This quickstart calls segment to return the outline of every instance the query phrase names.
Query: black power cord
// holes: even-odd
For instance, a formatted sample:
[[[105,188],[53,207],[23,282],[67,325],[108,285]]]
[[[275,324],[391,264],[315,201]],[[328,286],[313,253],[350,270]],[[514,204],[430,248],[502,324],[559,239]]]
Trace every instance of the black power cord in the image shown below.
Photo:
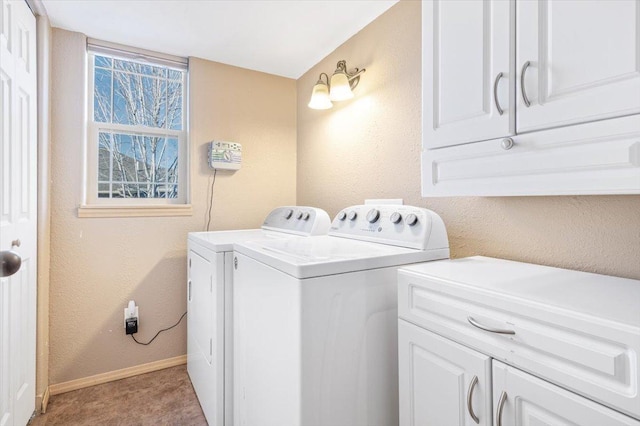
[[[208,219],[206,227],[206,231],[209,231],[209,229],[211,221],[213,202],[213,197],[214,193],[213,192],[217,173],[217,169],[214,169],[213,177],[213,181],[211,185],[208,213]]]
[[[158,335],[164,331],[170,330],[171,329],[177,326],[187,314],[187,312],[185,312],[180,318],[177,323],[167,328],[161,330],[157,332],[155,336],[148,342],[147,343],[141,342],[138,341],[134,336],[134,334],[130,334],[132,338],[137,344],[144,345],[148,345],[152,343],[158,336]]]

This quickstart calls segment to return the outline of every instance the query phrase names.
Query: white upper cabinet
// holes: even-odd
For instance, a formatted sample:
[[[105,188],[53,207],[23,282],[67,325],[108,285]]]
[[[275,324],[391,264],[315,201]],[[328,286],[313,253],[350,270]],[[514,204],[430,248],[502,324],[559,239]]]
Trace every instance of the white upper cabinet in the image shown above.
[[[511,57],[512,40],[510,25],[514,11],[514,3],[510,1],[486,1],[468,0],[462,1],[436,0],[423,3],[423,96],[425,100],[423,114],[424,148],[428,149],[480,140],[492,139],[513,134],[513,115],[510,107],[513,96],[513,73]]]
[[[529,1],[517,2],[517,62],[518,83],[517,88],[517,129],[518,133],[591,121],[632,114],[640,112],[640,2],[632,0],[582,1]]]
[[[640,194],[640,0],[422,0],[423,97],[422,196],[502,196],[602,194]]]

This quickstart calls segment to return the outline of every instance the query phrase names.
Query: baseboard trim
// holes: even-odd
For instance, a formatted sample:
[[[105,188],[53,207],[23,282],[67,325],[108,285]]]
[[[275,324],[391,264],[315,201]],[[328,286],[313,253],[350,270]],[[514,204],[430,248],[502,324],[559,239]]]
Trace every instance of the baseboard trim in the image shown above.
[[[187,355],[182,355],[176,357],[152,362],[109,372],[99,374],[83,378],[55,384],[50,385],[48,389],[52,396],[96,385],[131,377],[175,366],[186,364],[187,360]]]
[[[40,407],[40,411],[43,415],[46,411],[49,401],[50,395],[50,389],[51,388],[47,387],[44,392],[42,398],[41,404]]]

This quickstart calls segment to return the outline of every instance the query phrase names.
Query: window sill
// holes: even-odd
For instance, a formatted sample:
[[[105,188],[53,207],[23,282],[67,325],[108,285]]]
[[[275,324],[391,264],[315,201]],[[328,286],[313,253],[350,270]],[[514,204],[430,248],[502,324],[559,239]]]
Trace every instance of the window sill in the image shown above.
[[[78,207],[78,218],[103,218],[126,217],[150,217],[173,216],[192,216],[193,212],[191,204],[173,205],[125,206],[121,205],[117,206],[99,205],[82,206]]]

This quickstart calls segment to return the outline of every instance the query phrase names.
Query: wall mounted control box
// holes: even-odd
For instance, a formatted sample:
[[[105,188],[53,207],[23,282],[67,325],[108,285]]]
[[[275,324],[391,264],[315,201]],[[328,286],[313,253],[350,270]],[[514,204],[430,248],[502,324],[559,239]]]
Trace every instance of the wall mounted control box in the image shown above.
[[[241,168],[242,154],[242,149],[241,144],[233,142],[219,141],[213,141],[209,143],[208,154],[209,165],[211,169],[222,170],[237,170]]]

